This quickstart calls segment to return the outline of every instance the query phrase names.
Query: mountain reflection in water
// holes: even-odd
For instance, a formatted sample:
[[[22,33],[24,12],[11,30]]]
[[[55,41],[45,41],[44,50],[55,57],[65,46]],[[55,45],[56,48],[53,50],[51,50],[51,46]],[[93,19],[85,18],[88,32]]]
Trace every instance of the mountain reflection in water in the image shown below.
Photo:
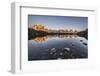
[[[83,58],[87,58],[88,56],[88,51],[87,46],[88,48],[87,40],[86,38],[77,36],[78,35],[46,35],[48,36],[38,37],[33,38],[35,39],[28,40],[28,59],[29,61],[36,60],[46,60],[61,59],[70,59]]]
[[[37,37],[33,39],[32,40],[38,43],[41,43],[47,41],[48,39],[57,38],[62,38],[66,39],[71,38],[75,38],[79,36],[76,35],[47,35],[49,36]]]

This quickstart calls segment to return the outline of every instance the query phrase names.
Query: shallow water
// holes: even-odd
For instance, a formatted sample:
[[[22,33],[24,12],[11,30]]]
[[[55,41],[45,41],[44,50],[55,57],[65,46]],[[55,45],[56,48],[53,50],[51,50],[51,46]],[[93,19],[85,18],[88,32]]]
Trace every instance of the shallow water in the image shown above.
[[[37,37],[31,40],[28,40],[28,59],[29,61],[36,60],[45,60],[60,59],[74,59],[83,58],[87,58],[88,56],[88,50],[87,46],[88,48],[87,40],[86,38],[77,36],[75,35],[52,35],[54,36],[50,35],[49,36],[39,37]]]

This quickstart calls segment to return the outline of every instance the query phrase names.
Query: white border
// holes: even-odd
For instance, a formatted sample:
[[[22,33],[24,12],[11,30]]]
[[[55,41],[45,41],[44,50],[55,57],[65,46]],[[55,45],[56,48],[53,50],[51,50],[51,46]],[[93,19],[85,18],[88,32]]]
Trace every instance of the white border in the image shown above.
[[[95,14],[96,10],[95,9],[79,7],[78,8],[76,7],[69,7],[69,6],[66,8],[60,7],[62,8],[52,7],[46,7],[40,6],[40,7],[32,5],[34,4],[19,3],[12,3],[12,62],[11,60],[12,64],[12,69],[10,70],[14,73],[31,72],[31,71],[34,72],[48,71],[55,70],[60,70],[58,69],[62,70],[65,69],[65,70],[69,68],[76,68],[93,67],[95,60],[94,61],[95,57],[92,55],[96,53],[94,51],[95,49],[93,44],[96,36],[94,36],[96,31],[96,27],[91,25],[95,25]],[[89,27],[89,38],[88,42],[89,46],[88,45],[89,49],[89,58],[87,59],[68,60],[59,60],[41,61],[27,62],[27,49],[26,51],[27,47],[26,45],[27,43],[27,33],[26,35],[27,29],[27,14],[32,14],[49,15],[60,15],[69,16],[67,15],[72,16],[86,16],[90,19],[88,19],[89,24],[88,29]],[[51,12],[46,12],[46,11],[50,11]],[[46,13],[43,12],[45,11]],[[58,11],[59,13],[56,12]]]

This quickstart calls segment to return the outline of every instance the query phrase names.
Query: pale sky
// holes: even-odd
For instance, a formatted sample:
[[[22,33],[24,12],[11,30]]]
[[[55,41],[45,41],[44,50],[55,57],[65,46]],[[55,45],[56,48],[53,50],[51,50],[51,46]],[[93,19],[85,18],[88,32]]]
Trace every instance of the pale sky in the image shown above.
[[[69,16],[53,16],[39,15],[28,15],[28,27],[31,27],[36,24],[41,24],[50,29],[56,29],[54,30],[63,29],[72,29],[83,30],[88,28],[88,17],[83,17]]]

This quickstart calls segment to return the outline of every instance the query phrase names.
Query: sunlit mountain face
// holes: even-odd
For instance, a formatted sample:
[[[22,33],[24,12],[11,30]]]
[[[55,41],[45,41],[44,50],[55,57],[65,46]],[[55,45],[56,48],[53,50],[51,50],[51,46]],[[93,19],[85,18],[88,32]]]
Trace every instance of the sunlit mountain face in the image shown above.
[[[69,59],[81,59],[88,58],[88,18],[86,17],[80,17],[64,16],[54,16],[38,15],[28,15],[28,61],[41,60],[46,60]]]
[[[47,29],[44,25],[40,24],[36,24],[31,27],[33,30],[39,31],[42,31],[50,33],[50,32],[53,33],[51,32],[55,33],[53,32],[66,33],[75,33],[79,32],[79,30],[73,29],[63,29],[55,30],[48,28]]]

